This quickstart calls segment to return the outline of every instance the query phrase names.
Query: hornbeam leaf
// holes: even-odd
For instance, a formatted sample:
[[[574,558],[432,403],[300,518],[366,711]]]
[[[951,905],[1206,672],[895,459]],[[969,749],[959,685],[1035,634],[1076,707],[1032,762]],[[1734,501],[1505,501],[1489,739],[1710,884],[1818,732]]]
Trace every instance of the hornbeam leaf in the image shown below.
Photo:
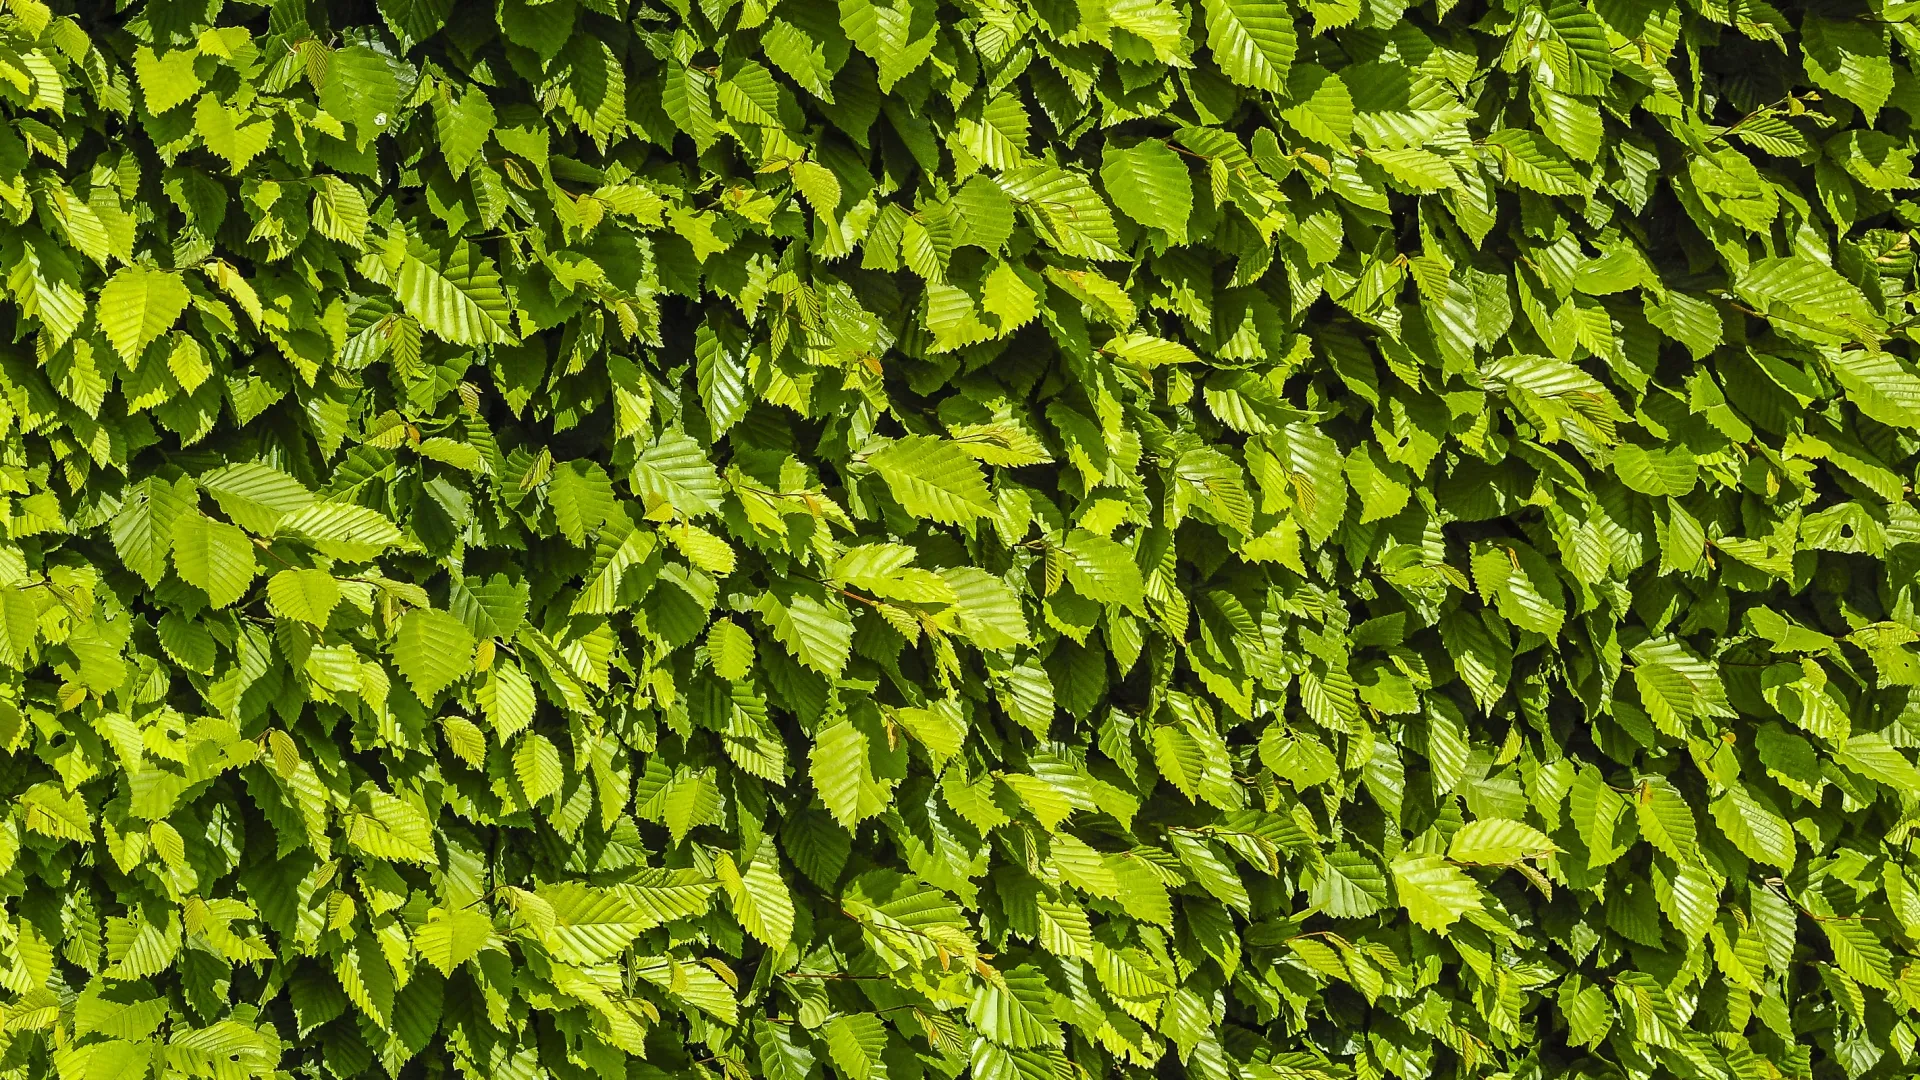
[[[428,913],[426,923],[414,934],[414,944],[422,958],[446,975],[486,948],[492,936],[492,921],[481,911],[469,908],[444,909],[436,907]]]
[[[183,514],[196,510],[197,497],[194,483],[186,477],[170,482],[159,476],[148,476],[133,486],[112,523],[111,534],[114,547],[123,562],[141,576],[151,588],[157,586],[165,573],[167,556],[173,548],[173,526]]]
[[[383,19],[401,40],[403,47],[409,48],[433,36],[443,26],[452,7],[452,0],[379,0],[378,8]]]
[[[1117,259],[1118,232],[1109,207],[1082,175],[1049,164],[1011,169],[1000,176],[1000,182],[1009,199],[1028,213],[1031,220],[1064,255],[1098,260]]]
[[[368,226],[368,212],[364,197],[356,187],[339,177],[324,174],[315,178],[312,206],[312,223],[323,235],[353,248],[360,248]]]
[[[1285,90],[1298,45],[1292,14],[1281,0],[1205,0],[1207,41],[1222,72],[1242,86],[1279,93]]]
[[[144,44],[136,49],[134,55],[134,68],[147,110],[157,117],[194,98],[204,84],[194,69],[199,55],[196,49],[172,49],[160,54]]]
[[[1638,791],[1631,796],[1641,832],[1653,846],[1677,862],[1690,863],[1697,860],[1697,824],[1684,798],[1671,782],[1663,777],[1649,777],[1641,779]]]
[[[749,633],[731,620],[723,618],[715,621],[708,629],[706,643],[709,659],[715,673],[724,679],[737,682],[746,678],[752,667],[755,657],[755,645]]]
[[[289,513],[278,519],[276,533],[305,541],[318,550],[335,558],[356,561],[368,559],[390,548],[405,545],[406,537],[392,522],[375,510],[354,504],[331,502],[317,502],[303,509]]]
[[[497,114],[486,92],[481,86],[471,84],[457,97],[435,98],[434,107],[437,134],[443,158],[456,177],[464,173],[487,140],[498,120]]]
[[[1828,359],[1834,373],[1850,400],[1867,416],[1891,427],[1912,429],[1920,428],[1920,377],[1890,353],[1864,349],[1834,352]]]
[[[810,774],[824,804],[842,827],[851,830],[859,822],[886,809],[886,790],[874,780],[868,756],[869,746],[866,734],[850,721],[843,719],[828,725],[816,735],[810,758]]]
[[[432,823],[423,811],[412,804],[369,785],[357,792],[347,816],[347,840],[349,844],[378,859],[416,863],[431,866],[438,864]]]
[[[879,88],[884,93],[924,63],[933,50],[939,25],[935,5],[922,0],[895,0],[882,4],[869,0],[839,0],[839,21],[847,40],[872,60],[878,69]]]
[[[1796,859],[1796,842],[1792,828],[1767,797],[1743,785],[1734,784],[1711,803],[1712,817],[1722,832],[1743,855],[1791,871]]]
[[[851,618],[843,602],[816,589],[800,589],[783,596],[777,591],[764,592],[754,604],[774,636],[801,663],[827,676],[837,676],[844,670],[851,654],[854,629]]]
[[[1445,934],[1455,921],[1467,914],[1483,908],[1479,886],[1463,872],[1436,855],[1401,854],[1392,863],[1392,875],[1400,904],[1416,924],[1434,933]]]
[[[128,265],[115,272],[101,289],[97,301],[97,318],[110,344],[129,368],[135,366],[147,346],[174,326],[190,302],[190,294],[178,272]]]
[[[1469,822],[1454,834],[1448,846],[1448,858],[1455,862],[1478,864],[1505,864],[1550,853],[1556,849],[1551,840],[1536,829],[1521,822],[1500,818],[1485,818]]]
[[[1819,924],[1832,948],[1836,963],[1847,975],[1868,986],[1883,990],[1890,989],[1894,984],[1893,956],[1866,924],[1854,919],[1829,918]]]
[[[317,500],[303,484],[281,471],[257,462],[239,462],[202,475],[199,479],[199,486],[213,496],[223,512],[237,524],[257,534],[271,535],[284,515],[307,508]]]
[[[847,1080],[889,1080],[890,1075],[882,1056],[889,1039],[880,1017],[872,1013],[861,1012],[836,1016],[825,1025],[821,1034],[830,1058]]]
[[[794,927],[794,905],[785,880],[781,875],[778,858],[771,837],[764,836],[757,852],[743,868],[728,854],[722,853],[716,864],[716,876],[741,927],[776,953],[786,948]]]
[[[536,732],[529,732],[521,740],[513,755],[514,772],[528,805],[537,804],[560,790],[564,782],[565,775],[558,748],[548,738]]]
[[[340,583],[327,571],[314,569],[287,569],[276,573],[268,582],[268,600],[276,614],[324,628],[341,596]]]
[[[257,572],[254,543],[239,527],[212,519],[196,511],[181,512],[172,529],[174,567],[183,581],[204,591],[213,607],[226,607],[243,597]]]
[[[973,567],[946,568],[938,572],[955,596],[954,605],[961,631],[982,649],[1002,650],[1030,642],[1031,636],[1018,595],[1002,580]]]
[[[601,962],[619,953],[644,931],[659,922],[625,890],[620,888],[596,888],[572,882],[539,888],[535,894],[551,908],[552,926],[542,934],[542,944],[561,962],[574,964],[587,964]]]
[[[269,119],[251,115],[249,110],[230,106],[221,102],[211,92],[200,96],[194,110],[194,128],[211,152],[227,161],[231,173],[239,173],[268,148],[273,133],[273,124]]]
[[[994,511],[983,472],[977,461],[953,442],[925,436],[911,436],[887,445],[867,458],[909,514],[945,524],[965,524]]]
[[[422,701],[431,702],[440,691],[467,675],[473,662],[475,639],[465,624],[451,614],[437,609],[421,608],[407,613],[400,621],[394,637],[393,654],[397,666]]]
[[[967,1020],[988,1038],[1005,1047],[1018,1049],[1041,1046],[1063,1046],[1063,1037],[1050,1002],[1046,979],[1037,968],[1024,965],[1003,973],[997,972],[978,981],[967,1011]]]
[[[1137,222],[1165,230],[1176,242],[1184,241],[1193,204],[1192,184],[1186,163],[1164,142],[1149,138],[1123,150],[1109,144],[1103,154],[1102,181],[1116,206]]]
[[[449,343],[471,345],[514,342],[515,336],[510,329],[512,308],[495,264],[470,243],[458,243],[443,261],[422,247],[410,247],[403,256],[394,283],[394,294],[405,308],[426,330]]]

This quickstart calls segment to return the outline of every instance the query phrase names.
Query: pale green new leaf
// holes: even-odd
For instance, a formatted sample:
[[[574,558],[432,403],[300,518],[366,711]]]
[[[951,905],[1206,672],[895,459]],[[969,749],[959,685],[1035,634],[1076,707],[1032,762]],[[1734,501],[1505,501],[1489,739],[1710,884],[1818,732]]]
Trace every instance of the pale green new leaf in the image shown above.
[[[952,442],[926,436],[910,436],[885,446],[867,459],[909,514],[945,524],[965,524],[994,511],[981,465]]]
[[[196,511],[185,510],[176,519],[172,531],[174,568],[182,580],[204,591],[215,608],[227,607],[244,596],[258,569],[253,541],[237,526],[214,520]]]
[[[1468,913],[1482,910],[1481,890],[1474,880],[1439,856],[1402,853],[1392,862],[1392,874],[1399,903],[1416,924],[1434,933],[1445,934],[1456,921]]]
[[[176,324],[190,302],[190,294],[178,272],[128,265],[117,271],[99,291],[96,310],[101,329],[116,352],[130,367],[135,365],[148,345],[159,338]]]
[[[396,665],[422,702],[431,702],[442,690],[465,677],[471,669],[476,641],[465,624],[451,614],[437,609],[421,608],[408,612],[400,621],[394,636],[393,655]]]
[[[339,582],[327,571],[315,569],[286,569],[278,572],[269,579],[267,588],[269,605],[277,615],[324,628],[341,597]]]
[[[451,975],[453,970],[480,953],[489,943],[492,933],[492,922],[482,911],[472,908],[457,908],[450,910],[435,907],[428,915],[427,922],[414,934],[414,944],[422,958],[446,975]]]
[[[1541,856],[1557,850],[1552,841],[1538,830],[1522,822],[1501,818],[1483,818],[1467,823],[1455,832],[1448,846],[1447,857],[1455,862],[1475,864],[1498,865]]]

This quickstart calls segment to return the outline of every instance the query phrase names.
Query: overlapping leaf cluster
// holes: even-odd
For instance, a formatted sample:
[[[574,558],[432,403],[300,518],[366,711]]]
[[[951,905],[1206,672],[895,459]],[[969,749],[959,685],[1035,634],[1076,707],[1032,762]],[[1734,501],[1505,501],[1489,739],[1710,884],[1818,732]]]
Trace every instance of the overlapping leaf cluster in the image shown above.
[[[6,1],[0,29],[0,687],[0,1076],[100,1080],[185,1076],[945,1080],[1895,1077],[1915,1070],[1920,951],[1920,693],[1920,378],[1913,363],[1917,6],[1895,1],[1782,10],[1751,0],[625,0]]]

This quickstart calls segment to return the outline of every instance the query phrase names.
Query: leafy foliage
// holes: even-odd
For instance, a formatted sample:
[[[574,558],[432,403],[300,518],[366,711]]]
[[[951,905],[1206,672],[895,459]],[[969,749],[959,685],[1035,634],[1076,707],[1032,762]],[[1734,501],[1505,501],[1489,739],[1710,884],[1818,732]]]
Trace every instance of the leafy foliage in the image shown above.
[[[1916,11],[1901,4],[1390,0],[377,0],[373,3],[7,0],[0,13],[0,524],[0,1076],[914,1079],[1896,1078],[1920,1069],[1920,767],[1920,371],[1914,366]]]

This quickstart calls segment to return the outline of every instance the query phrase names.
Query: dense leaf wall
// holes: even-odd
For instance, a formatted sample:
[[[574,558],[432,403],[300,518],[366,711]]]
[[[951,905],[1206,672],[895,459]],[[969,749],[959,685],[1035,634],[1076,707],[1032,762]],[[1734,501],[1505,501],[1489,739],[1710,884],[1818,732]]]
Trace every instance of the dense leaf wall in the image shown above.
[[[945,1080],[1898,1077],[1916,1069],[1920,685],[1920,380],[1911,361],[1916,5],[1892,2],[1777,10],[1761,0],[667,0],[5,1],[0,30],[0,630],[0,1077],[123,1080],[184,1076]]]

